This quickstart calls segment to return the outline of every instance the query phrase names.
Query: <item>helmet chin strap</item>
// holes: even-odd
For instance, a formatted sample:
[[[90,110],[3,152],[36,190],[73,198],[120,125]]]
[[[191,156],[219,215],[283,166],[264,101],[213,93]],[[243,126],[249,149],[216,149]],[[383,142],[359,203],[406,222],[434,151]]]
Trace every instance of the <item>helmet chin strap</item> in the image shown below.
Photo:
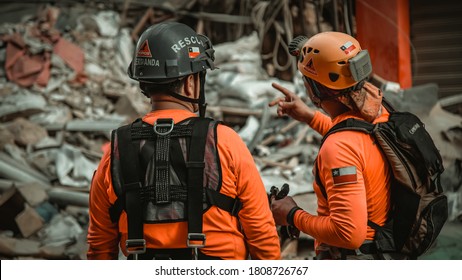
[[[168,91],[168,94],[173,97],[182,101],[195,104],[198,104],[199,110],[199,116],[201,117],[205,117],[205,115],[207,104],[205,100],[205,83],[206,71],[202,71],[198,73],[199,75],[200,86],[199,93],[199,98],[197,99],[190,98],[173,91]],[[150,98],[150,96],[146,93],[149,89],[146,87],[141,87],[141,91],[146,97]]]
[[[207,104],[205,100],[205,81],[206,71],[199,72],[200,84],[199,98],[197,99],[190,98],[172,91],[169,92],[169,95],[173,96],[173,97],[183,101],[195,104],[198,104],[199,108],[199,116],[201,117],[205,117],[205,115]]]
[[[205,115],[207,104],[205,100],[205,79],[206,73],[207,72],[203,71],[199,73],[200,77],[200,84],[199,101],[198,99],[199,107],[199,116],[201,117],[205,117]]]

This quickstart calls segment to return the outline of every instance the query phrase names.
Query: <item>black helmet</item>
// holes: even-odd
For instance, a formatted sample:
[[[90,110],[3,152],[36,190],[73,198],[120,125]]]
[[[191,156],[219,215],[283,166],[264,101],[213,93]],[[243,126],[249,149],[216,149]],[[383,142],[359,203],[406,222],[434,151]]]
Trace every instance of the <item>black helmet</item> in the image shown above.
[[[206,36],[198,34],[188,26],[184,24],[176,22],[164,22],[150,27],[142,33],[137,43],[133,59],[129,66],[128,71],[128,76],[136,81],[157,84],[163,84],[172,82],[184,76],[204,71],[207,69],[214,69],[214,51],[211,42]]]

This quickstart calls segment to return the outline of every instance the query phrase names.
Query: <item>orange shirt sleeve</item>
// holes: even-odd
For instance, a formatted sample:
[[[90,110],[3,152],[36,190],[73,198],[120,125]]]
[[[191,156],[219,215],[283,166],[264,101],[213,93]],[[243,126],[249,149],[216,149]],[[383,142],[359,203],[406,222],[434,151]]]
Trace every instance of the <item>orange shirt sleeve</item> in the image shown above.
[[[280,249],[279,240],[275,224],[270,208],[265,188],[252,156],[247,147],[238,134],[228,127],[219,124],[218,130],[219,142],[219,149],[229,162],[229,169],[221,172],[228,172],[227,176],[223,175],[223,177],[236,178],[237,196],[243,204],[243,207],[239,213],[239,220],[243,230],[248,248],[252,259],[280,259]]]
[[[108,186],[112,186],[111,181],[109,168],[110,158],[110,149],[106,149],[98,167],[94,174],[92,181],[90,190],[89,213],[89,225],[87,239],[89,246],[87,254],[87,259],[118,259],[118,249],[119,241],[118,224],[111,221],[109,214],[109,209],[111,205],[108,194]]]
[[[317,242],[320,242],[339,247],[353,249],[357,248],[363,243],[366,238],[367,232],[367,214],[366,191],[364,179],[362,174],[364,157],[360,146],[363,141],[359,138],[364,137],[361,133],[349,131],[339,133],[335,133],[329,137],[321,148],[318,158],[319,175],[327,193],[328,201],[324,198],[317,185],[315,189],[318,199],[318,216],[312,215],[304,211],[297,211],[294,220],[296,227],[315,238]],[[332,172],[333,169],[352,166],[356,167],[356,178],[344,184],[334,184]]]
[[[316,111],[313,118],[309,124],[310,127],[316,131],[322,136],[326,134],[333,125],[330,117],[326,115],[319,111]]]

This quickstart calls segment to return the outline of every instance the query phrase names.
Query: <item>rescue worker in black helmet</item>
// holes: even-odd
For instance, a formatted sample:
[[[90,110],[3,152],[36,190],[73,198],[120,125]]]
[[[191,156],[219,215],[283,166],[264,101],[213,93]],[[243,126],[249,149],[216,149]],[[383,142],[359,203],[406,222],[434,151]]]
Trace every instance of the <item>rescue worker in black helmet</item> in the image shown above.
[[[166,22],[149,27],[140,37],[128,73],[131,78],[139,82],[142,93],[150,99],[153,110],[133,123],[113,131],[110,150],[105,152],[93,178],[90,193],[90,221],[88,231],[88,259],[117,259],[120,246],[124,255],[132,259],[280,259],[280,245],[275,225],[269,206],[265,189],[252,157],[245,144],[234,130],[209,118],[205,118],[205,104],[204,88],[206,69],[214,70],[214,51],[208,38],[198,34],[188,26],[177,22]]]

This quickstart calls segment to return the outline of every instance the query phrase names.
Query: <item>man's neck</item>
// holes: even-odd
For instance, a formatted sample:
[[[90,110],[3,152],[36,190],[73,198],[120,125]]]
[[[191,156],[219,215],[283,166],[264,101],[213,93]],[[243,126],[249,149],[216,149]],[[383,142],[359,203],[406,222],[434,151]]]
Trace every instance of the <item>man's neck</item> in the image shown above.
[[[194,111],[192,104],[184,102],[178,101],[179,102],[168,99],[159,98],[151,101],[151,105],[152,111],[160,110],[175,109],[186,110],[191,112],[195,112]]]

